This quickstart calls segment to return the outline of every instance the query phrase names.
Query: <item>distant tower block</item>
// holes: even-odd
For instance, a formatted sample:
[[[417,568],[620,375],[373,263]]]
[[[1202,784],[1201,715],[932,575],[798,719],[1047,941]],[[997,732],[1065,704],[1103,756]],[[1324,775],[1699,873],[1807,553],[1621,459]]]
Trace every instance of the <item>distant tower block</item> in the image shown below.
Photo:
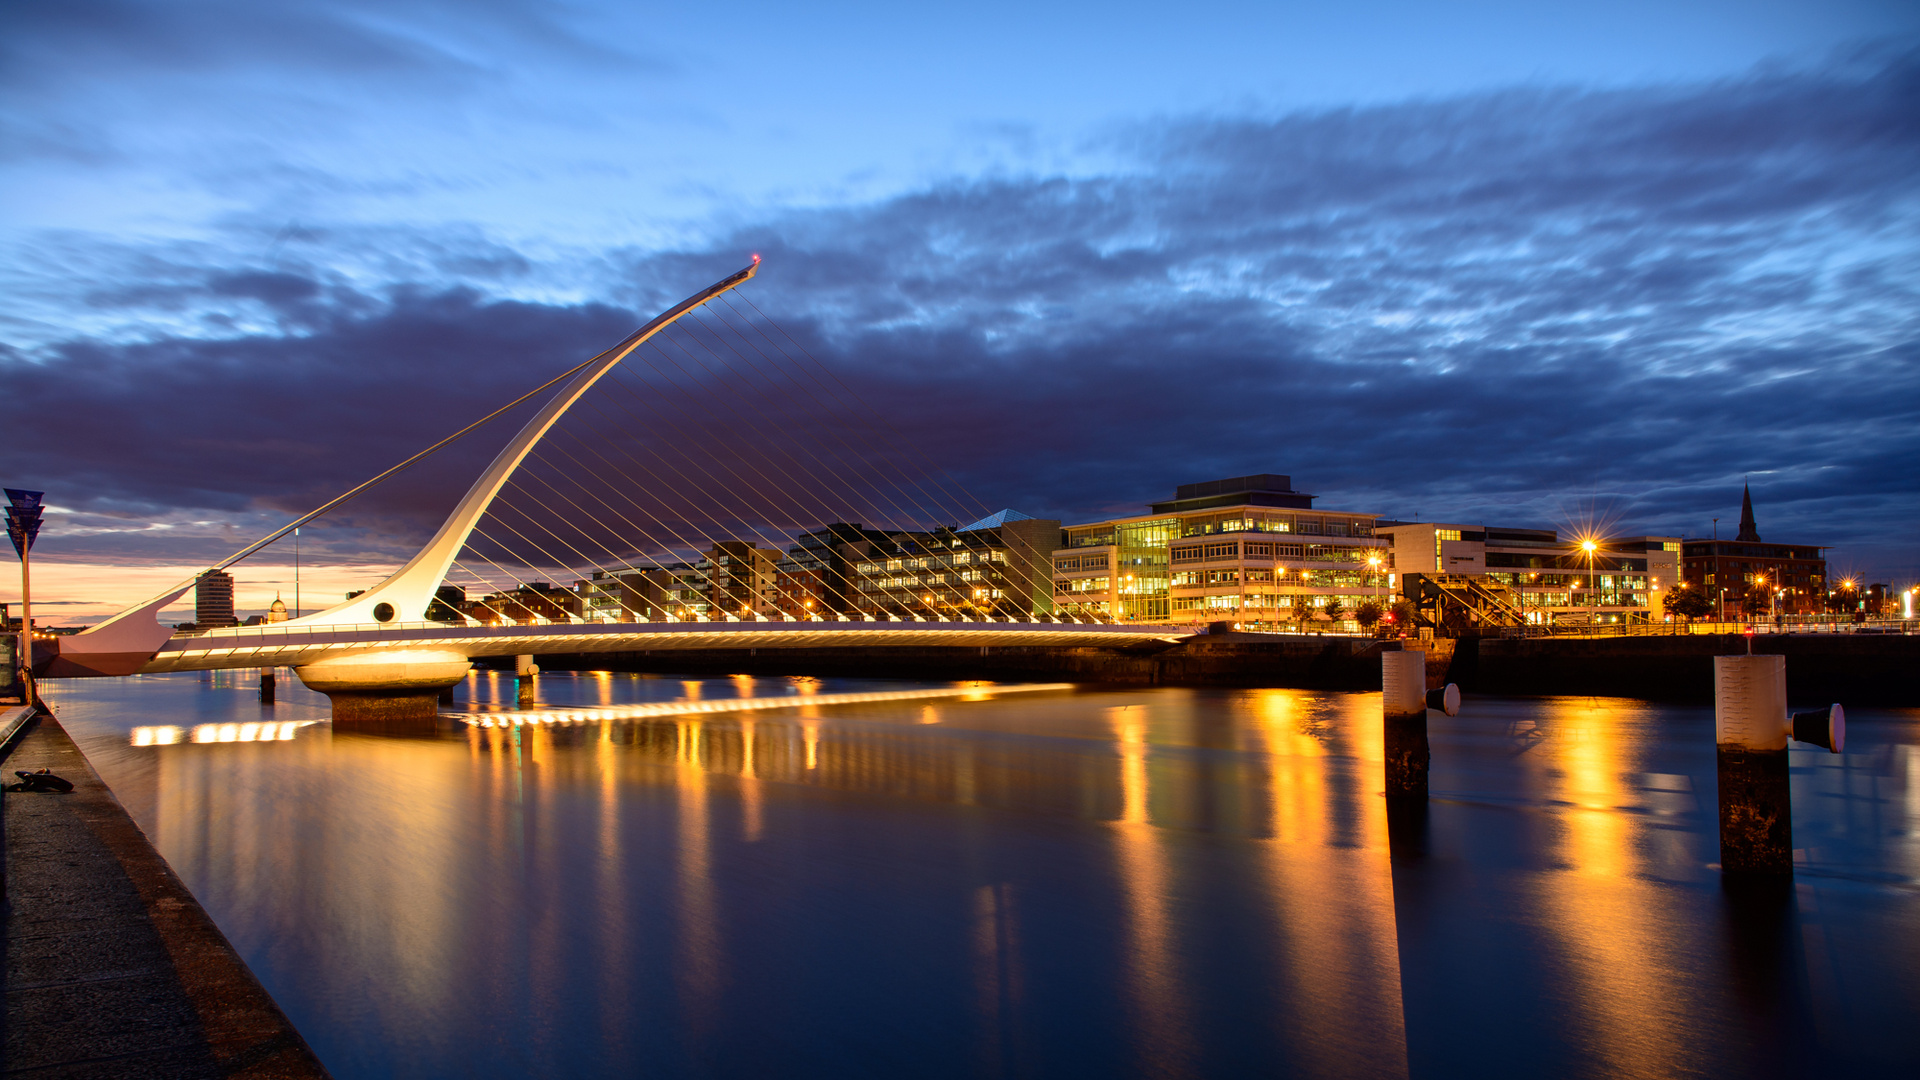
[[[229,574],[216,569],[206,571],[198,577],[195,590],[195,622],[201,629],[237,626],[238,622],[234,612],[234,578]]]

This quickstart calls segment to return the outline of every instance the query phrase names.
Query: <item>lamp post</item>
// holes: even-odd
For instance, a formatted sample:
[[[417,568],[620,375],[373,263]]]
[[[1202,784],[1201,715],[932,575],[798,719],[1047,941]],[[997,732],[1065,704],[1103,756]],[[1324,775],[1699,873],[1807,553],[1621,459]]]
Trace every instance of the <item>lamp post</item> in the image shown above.
[[[1593,631],[1597,617],[1594,592],[1595,585],[1594,578],[1595,555],[1597,550],[1597,544],[1592,538],[1582,541],[1581,546],[1587,557],[1589,565],[1589,579],[1587,586],[1589,593],[1589,631]]]
[[[41,524],[44,492],[5,489],[9,504],[6,510],[8,535],[21,560],[22,574],[22,606],[20,667],[23,684],[23,703],[30,708],[38,703],[32,674],[33,632],[31,615],[30,552]]]

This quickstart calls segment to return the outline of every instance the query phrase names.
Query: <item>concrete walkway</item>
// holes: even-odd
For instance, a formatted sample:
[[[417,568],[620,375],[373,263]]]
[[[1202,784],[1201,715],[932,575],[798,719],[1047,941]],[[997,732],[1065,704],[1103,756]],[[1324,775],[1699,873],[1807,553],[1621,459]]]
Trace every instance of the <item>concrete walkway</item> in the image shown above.
[[[28,723],[4,763],[4,779],[14,781],[14,771],[47,768],[75,784],[73,793],[5,793],[5,1022],[0,1034],[0,1074],[6,1076],[194,1079],[204,1077],[317,1078],[328,1074],[231,946],[116,800],[54,718],[44,716]]]

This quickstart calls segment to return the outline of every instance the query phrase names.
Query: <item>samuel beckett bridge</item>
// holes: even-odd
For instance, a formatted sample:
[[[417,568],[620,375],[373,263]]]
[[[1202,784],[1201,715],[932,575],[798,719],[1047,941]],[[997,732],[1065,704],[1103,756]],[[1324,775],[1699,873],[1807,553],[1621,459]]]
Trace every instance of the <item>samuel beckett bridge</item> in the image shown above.
[[[213,569],[223,571],[503,414],[553,391],[468,489],[426,545],[386,579],[336,605],[281,622],[176,633],[157,618],[200,579],[196,578],[60,642],[43,675],[77,677],[290,666],[309,687],[330,695],[336,720],[401,720],[433,715],[439,692],[465,677],[475,658],[670,650],[908,646],[1117,646],[1184,639],[1192,629],[1113,623],[1049,615],[1051,540],[1038,536],[987,551],[975,529],[936,524],[971,519],[986,508],[912,462],[926,457],[736,289],[756,276],[754,263],[678,303],[617,344],[233,555]],[[562,594],[550,581],[585,578],[615,602],[574,612],[541,600]],[[808,566],[776,577],[772,568],[789,544],[813,537]],[[450,601],[477,590],[512,599],[484,610]],[[853,565],[894,576],[854,583]],[[886,596],[862,591],[869,582],[896,590]],[[706,583],[696,606],[690,591],[696,579]],[[1005,529],[999,514],[975,524]],[[1035,589],[1006,587],[1038,577]]]

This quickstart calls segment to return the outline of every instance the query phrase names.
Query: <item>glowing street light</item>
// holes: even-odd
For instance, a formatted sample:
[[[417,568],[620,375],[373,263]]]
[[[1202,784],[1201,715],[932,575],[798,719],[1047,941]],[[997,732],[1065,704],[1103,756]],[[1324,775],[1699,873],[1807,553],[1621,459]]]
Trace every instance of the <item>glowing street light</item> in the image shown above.
[[[1596,622],[1597,616],[1595,606],[1595,588],[1594,573],[1595,557],[1598,545],[1594,539],[1588,538],[1582,541],[1580,546],[1586,554],[1589,564],[1589,580],[1587,584],[1589,595],[1589,627],[1591,632]]]

